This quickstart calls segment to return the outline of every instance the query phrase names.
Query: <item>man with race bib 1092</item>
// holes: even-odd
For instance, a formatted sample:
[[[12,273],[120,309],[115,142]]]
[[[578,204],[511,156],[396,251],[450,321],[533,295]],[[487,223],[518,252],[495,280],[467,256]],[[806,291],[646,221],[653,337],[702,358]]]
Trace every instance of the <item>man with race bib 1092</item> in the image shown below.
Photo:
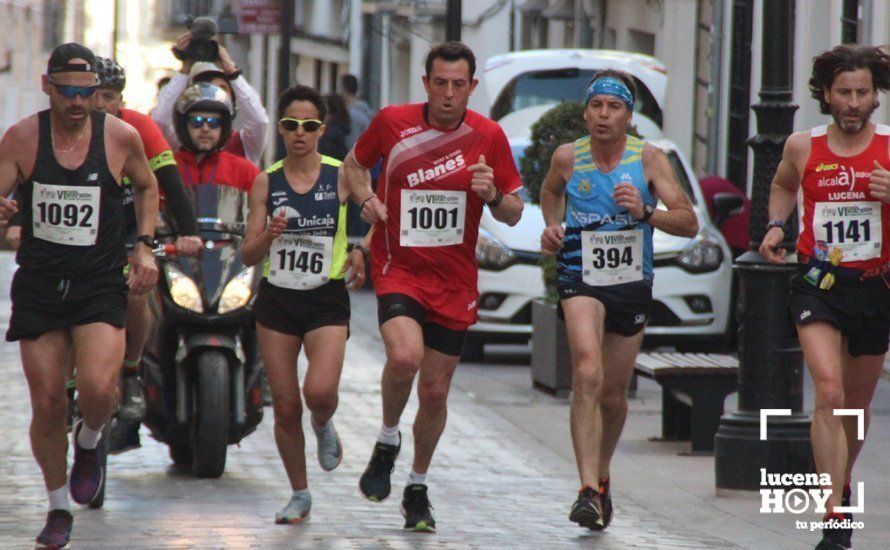
[[[371,245],[372,274],[378,299],[378,318],[388,357],[382,377],[383,424],[369,464],[360,481],[360,490],[367,499],[379,502],[390,495],[390,476],[402,442],[398,424],[417,372],[419,409],[414,424],[414,461],[401,504],[407,530],[432,531],[435,527],[427,494],[426,474],[447,418],[446,401],[468,327],[477,321],[478,273],[475,250],[483,206],[487,205],[495,219],[513,225],[518,222],[524,205],[516,192],[522,186],[506,138],[497,123],[467,109],[468,98],[476,86],[474,53],[461,42],[448,42],[434,47],[427,56],[423,82],[429,100],[425,103],[386,107],[378,114],[344,161],[344,172],[365,221],[377,224]],[[376,194],[371,190],[369,169],[382,157],[383,167]]]
[[[542,235],[542,252],[558,255],[558,286],[560,313],[565,319],[573,366],[573,390],[571,406],[571,432],[582,487],[569,515],[570,520],[590,529],[605,529],[611,520],[610,463],[624,424],[627,410],[626,394],[650,310],[653,278],[653,228],[675,235],[694,236],[698,230],[697,218],[663,151],[627,133],[637,92],[632,77],[620,71],[606,70],[597,73],[587,89],[583,116],[590,135],[556,148],[541,190],[541,205],[546,227]],[[655,208],[659,199],[668,209]]]
[[[814,58],[810,89],[823,114],[831,114],[832,123],[789,135],[771,186],[767,230],[759,251],[771,263],[785,263],[785,249],[779,248],[785,237],[785,221],[797,205],[800,218],[797,251],[798,272],[792,280],[789,306],[815,390],[815,406],[811,428],[811,441],[817,473],[830,475],[832,492],[827,502],[820,550],[850,548],[852,514],[835,508],[850,505],[852,468],[865,440],[860,440],[856,416],[836,416],[835,409],[863,410],[867,432],[871,399],[882,371],[890,333],[890,296],[888,270],[890,258],[890,171],[890,127],[868,121],[878,104],[877,92],[890,89],[890,56],[878,47],[841,45]]]
[[[94,53],[80,44],[66,43],[53,49],[41,87],[50,98],[50,108],[14,124],[0,140],[0,196],[6,196],[18,180],[22,220],[22,240],[15,259],[19,265],[11,284],[12,312],[6,339],[20,342],[22,363],[29,387],[32,410],[30,434],[33,453],[41,469],[49,498],[47,521],[36,542],[40,548],[66,548],[73,523],[67,492],[80,504],[89,504],[99,495],[105,476],[101,431],[114,410],[119,371],[124,355],[124,326],[128,291],[145,294],[156,282],[157,270],[151,248],[158,206],[157,185],[136,130],[116,118],[93,110],[93,97],[98,83]],[[74,458],[70,478],[66,478],[68,444],[66,434],[67,402],[65,387],[73,350],[78,371],[76,383],[81,418],[73,432]],[[123,276],[127,258],[124,244],[123,172],[132,180],[139,234],[128,277]],[[15,211],[15,204],[0,198],[0,211],[6,216]]]

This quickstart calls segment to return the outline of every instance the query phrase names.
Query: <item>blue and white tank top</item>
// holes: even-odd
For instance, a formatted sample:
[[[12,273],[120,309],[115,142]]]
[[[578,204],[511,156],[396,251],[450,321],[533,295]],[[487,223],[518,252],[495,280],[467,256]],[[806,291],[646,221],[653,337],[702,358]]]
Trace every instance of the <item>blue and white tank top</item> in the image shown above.
[[[557,257],[560,282],[584,282],[593,286],[607,286],[644,280],[651,286],[653,278],[653,230],[650,224],[637,221],[627,210],[617,205],[612,197],[615,186],[621,183],[630,183],[638,189],[644,203],[655,207],[657,200],[650,190],[644,175],[642,160],[643,140],[628,135],[622,159],[613,171],[607,173],[600,171],[592,158],[590,136],[574,141],[574,161],[572,178],[567,182],[566,226],[564,245]]]

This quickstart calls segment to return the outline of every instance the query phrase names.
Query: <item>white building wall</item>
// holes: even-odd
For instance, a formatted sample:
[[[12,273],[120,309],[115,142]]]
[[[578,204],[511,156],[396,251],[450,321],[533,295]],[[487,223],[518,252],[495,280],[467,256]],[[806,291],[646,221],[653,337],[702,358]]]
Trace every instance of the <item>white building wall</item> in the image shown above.
[[[39,0],[20,1],[0,0],[0,81],[0,134],[4,133],[9,127],[25,117],[48,106],[48,102],[41,89],[41,76],[45,67],[49,52],[45,52],[42,47],[44,24],[43,2]]]
[[[487,97],[482,80],[484,79],[483,68],[486,60],[490,57],[510,51],[510,14],[511,2],[504,2],[502,7],[494,14],[480,23],[476,26],[469,26],[465,25],[462,31],[462,39],[473,50],[476,57],[476,77],[481,82],[469,101],[469,108],[487,115],[489,110],[491,99]],[[463,0],[463,19],[467,22],[476,22],[485,11],[499,3],[499,0]]]

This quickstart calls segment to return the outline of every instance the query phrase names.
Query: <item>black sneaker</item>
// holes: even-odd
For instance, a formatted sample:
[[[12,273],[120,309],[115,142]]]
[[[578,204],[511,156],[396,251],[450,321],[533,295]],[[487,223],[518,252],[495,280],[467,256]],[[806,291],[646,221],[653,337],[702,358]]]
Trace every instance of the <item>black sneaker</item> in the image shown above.
[[[841,527],[826,527],[822,529],[823,534],[823,538],[815,548],[815,550],[846,550],[851,548],[850,534],[850,530],[839,528]],[[835,521],[840,522],[845,520],[842,514],[836,513],[827,514],[823,519],[822,522]]]
[[[360,479],[359,487],[362,495],[370,501],[379,502],[387,498],[391,491],[390,476],[394,468],[395,461],[399,453],[401,444],[401,436],[399,432],[399,445],[392,445],[380,442],[376,442],[370,461]]]
[[[603,528],[602,519],[602,515],[599,504],[597,500],[598,492],[589,487],[584,487],[579,493],[579,495],[572,507],[569,517],[570,521],[574,522],[583,527],[594,530]]]
[[[70,492],[73,500],[79,504],[89,504],[99,495],[105,473],[103,455],[105,445],[100,441],[96,448],[91,450],[83,449],[76,441],[83,422],[79,421],[73,430],[74,438],[74,459],[69,478]]]
[[[73,524],[73,516],[69,511],[60,509],[51,510],[47,515],[47,519],[44,528],[37,537],[35,543],[36,548],[57,550],[56,549],[68,548],[68,545]]]
[[[431,513],[432,506],[428,498],[427,491],[427,486],[422,484],[410,484],[405,488],[400,510],[405,520],[404,528],[418,532],[435,532],[435,521]]]
[[[602,530],[609,526],[612,520],[613,510],[611,495],[609,487],[609,480],[601,480],[599,492],[600,497],[602,518],[600,523],[596,523],[591,529],[596,530]]]
[[[141,378],[138,374],[128,373],[122,374],[122,382],[123,388],[121,402],[117,412],[118,417],[128,422],[139,422],[144,418],[146,410],[143,388],[143,383]]]

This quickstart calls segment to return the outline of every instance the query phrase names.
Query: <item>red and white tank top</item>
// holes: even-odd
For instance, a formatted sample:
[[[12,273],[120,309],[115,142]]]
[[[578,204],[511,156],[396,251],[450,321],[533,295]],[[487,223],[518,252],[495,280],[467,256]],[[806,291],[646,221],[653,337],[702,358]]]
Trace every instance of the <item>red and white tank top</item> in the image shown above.
[[[871,142],[867,148],[857,155],[845,157],[833,153],[828,146],[827,126],[820,126],[811,130],[811,148],[798,195],[799,228],[798,252],[812,257],[825,258],[840,256],[840,265],[848,268],[864,270],[882,266],[890,261],[890,207],[871,195],[869,185],[875,159],[886,168],[890,168],[888,149],[890,142],[890,126],[878,124]]]

